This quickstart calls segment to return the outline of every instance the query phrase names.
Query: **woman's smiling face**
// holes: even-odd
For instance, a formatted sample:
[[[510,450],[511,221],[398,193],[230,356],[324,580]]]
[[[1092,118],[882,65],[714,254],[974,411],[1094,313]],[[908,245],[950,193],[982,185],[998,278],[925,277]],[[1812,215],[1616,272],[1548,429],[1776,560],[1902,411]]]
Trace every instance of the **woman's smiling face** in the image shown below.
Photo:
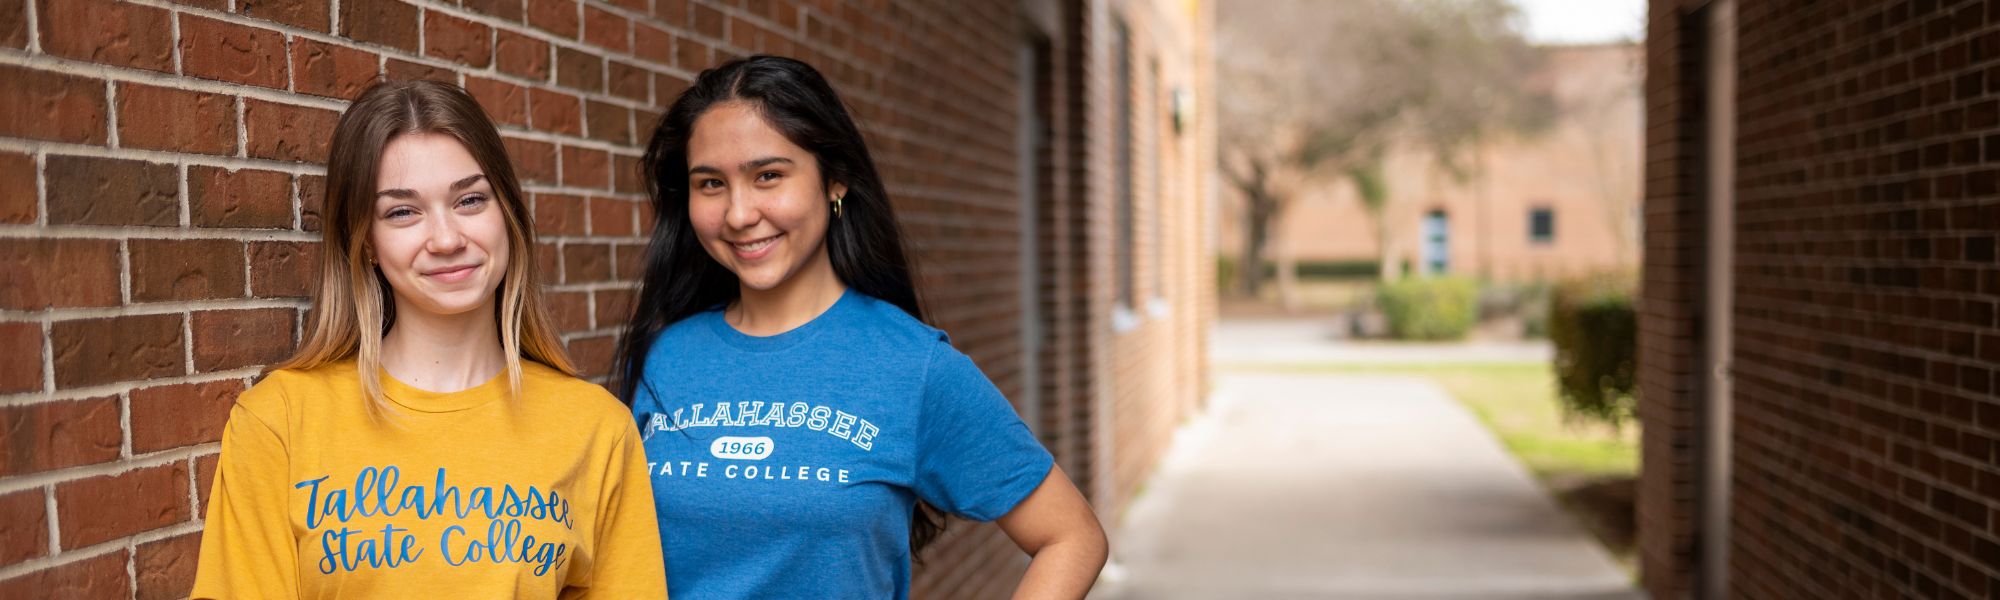
[[[825,261],[824,241],[831,216],[830,201],[846,191],[838,182],[826,190],[818,161],[810,152],[794,144],[768,124],[750,104],[731,102],[715,106],[695,120],[688,144],[689,219],[703,247],[717,262],[734,273],[745,288],[768,292],[811,264]]]
[[[491,302],[509,263],[509,239],[505,218],[481,167],[459,141],[447,135],[420,133],[396,136],[385,147],[378,170],[377,191],[369,237],[373,258],[392,288],[399,312],[414,310],[441,315],[454,315],[478,309]]]

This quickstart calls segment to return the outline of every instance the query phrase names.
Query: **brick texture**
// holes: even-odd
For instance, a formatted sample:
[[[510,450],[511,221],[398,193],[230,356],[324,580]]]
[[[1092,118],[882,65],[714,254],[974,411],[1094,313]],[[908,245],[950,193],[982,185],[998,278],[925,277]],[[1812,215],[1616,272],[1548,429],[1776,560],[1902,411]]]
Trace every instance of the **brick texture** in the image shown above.
[[[17,598],[59,598],[85,600],[101,600],[130,598],[131,580],[125,567],[130,555],[122,549],[0,581],[0,597]]]
[[[1641,444],[1641,479],[1636,499],[1640,575],[1645,588],[1657,599],[1688,598],[1694,591],[1698,476],[1695,465],[1701,436],[1697,428],[1702,409],[1700,310],[1705,295],[1700,270],[1706,245],[1701,170],[1704,94],[1704,14],[1683,14],[1677,6],[1655,1],[1650,9],[1645,87],[1648,101],[1645,160],[1642,271],[1639,329],[1639,417],[1643,424]]]
[[[136,575],[136,600],[170,600],[184,598],[191,591],[200,544],[200,534],[184,534],[170,538],[137,545],[133,557],[134,571]]]
[[[272,88],[285,88],[289,77],[284,35],[272,30],[240,25],[184,14],[180,20],[181,34],[180,48],[183,73],[190,76]]]
[[[247,169],[233,171],[222,168],[206,166],[192,166],[186,171],[191,223],[195,226],[278,229],[289,228],[293,225],[292,178],[288,173]]]
[[[1989,598],[2000,593],[2000,346],[2000,263],[1995,263],[1995,233],[2000,224],[2000,97],[2000,22],[1991,3],[1970,1],[1811,2],[1738,2],[1734,262],[1723,265],[1735,279],[1731,325],[1734,435],[1730,445],[1729,586],[1732,597],[1870,597]],[[1705,273],[1686,249],[1701,247],[1699,193],[1688,184],[1704,158],[1691,143],[1699,122],[1700,72],[1688,70],[1702,38],[1677,2],[1654,1],[1649,180],[1647,306],[1642,323],[1648,404],[1642,497],[1669,490],[1681,495],[1641,507],[1642,530],[1695,514],[1679,504],[1698,454],[1684,435],[1699,406],[1686,395],[1698,370],[1687,363],[1702,345],[1685,302]],[[1705,533],[1672,525],[1646,545],[1645,567],[1656,597],[1678,597],[1690,566],[1680,536]]]
[[[177,224],[179,208],[178,174],[172,165],[139,160],[53,155],[48,155],[44,172],[46,205],[50,224],[173,226]]]
[[[190,513],[189,479],[183,463],[170,464],[141,468],[119,474],[90,477],[58,484],[55,491],[63,548],[68,549],[80,548],[188,520]],[[118,498],[117,502],[106,502],[107,498]]]
[[[116,306],[120,301],[119,265],[121,253],[117,241],[88,239],[0,239],[0,274],[6,281],[23,283],[0,288],[0,308],[20,310],[38,310],[54,307]]]
[[[496,121],[532,206],[553,316],[576,363],[600,382],[625,319],[653,223],[637,164],[662,111],[705,67],[758,52],[792,55],[820,67],[841,91],[865,133],[905,223],[932,318],[1010,397],[1108,521],[1150,473],[1174,426],[1201,405],[1205,325],[1213,308],[1201,161],[1213,159],[1202,128],[1176,138],[1146,128],[1144,164],[1172,170],[1145,191],[1176,249],[1164,265],[1141,253],[1153,295],[1173,308],[1125,332],[1110,331],[1109,271],[1110,105],[1105,18],[1134,23],[1133,48],[1158,60],[1165,75],[1203,95],[1205,11],[1045,0],[953,4],[889,0],[867,10],[818,1],[600,0],[0,0],[0,121],[0,279],[0,425],[7,433],[0,460],[0,597],[177,598],[187,594],[222,426],[235,397],[293,348],[314,287],[329,137],[346,102],[377,79],[431,78],[466,86]],[[957,521],[915,574],[918,598],[1003,598],[1022,574],[1019,551],[993,526]],[[1032,81],[1039,144],[1023,163],[1023,82]],[[1038,286],[1021,293],[1022,244],[1036,257]],[[1027,28],[1039,42],[1033,72],[1018,69]],[[1150,80],[1124,93],[1156,99],[1169,82]],[[1024,310],[1033,307],[1041,323],[1024,330]],[[1036,231],[1023,239],[1023,210]]]
[[[25,224],[33,223],[39,214],[36,175],[37,168],[33,157],[27,154],[0,152],[0,223]]]
[[[0,87],[0,135],[39,140],[102,144],[107,140],[108,116],[107,102],[103,94],[105,84],[101,81],[26,67],[0,65],[0,77],[13,84]]]
[[[47,555],[48,536],[45,494],[40,489],[30,489],[0,496],[0,566],[15,564],[27,559]]]
[[[209,154],[234,155],[237,149],[235,98],[219,94],[196,92],[138,84],[118,85],[118,108],[120,144],[124,147]]]

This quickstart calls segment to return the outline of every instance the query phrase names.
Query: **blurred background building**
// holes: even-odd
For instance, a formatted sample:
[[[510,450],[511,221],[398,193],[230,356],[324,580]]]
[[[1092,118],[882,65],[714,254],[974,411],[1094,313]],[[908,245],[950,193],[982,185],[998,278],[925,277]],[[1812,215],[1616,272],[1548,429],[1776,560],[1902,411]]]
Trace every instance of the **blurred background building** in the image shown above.
[[[1643,65],[1641,44],[1632,41],[1542,46],[1543,60],[1522,84],[1548,91],[1556,113],[1544,132],[1493,142],[1473,151],[1481,177],[1458,176],[1438,167],[1432,151],[1402,139],[1385,156],[1382,177],[1392,198],[1380,227],[1353,186],[1324,186],[1304,191],[1279,219],[1271,251],[1294,260],[1302,271],[1382,273],[1384,257],[1396,261],[1385,269],[1400,274],[1476,274],[1503,282],[1547,281],[1637,265]],[[1241,210],[1222,211],[1220,250],[1233,260],[1240,255],[1246,233]]]

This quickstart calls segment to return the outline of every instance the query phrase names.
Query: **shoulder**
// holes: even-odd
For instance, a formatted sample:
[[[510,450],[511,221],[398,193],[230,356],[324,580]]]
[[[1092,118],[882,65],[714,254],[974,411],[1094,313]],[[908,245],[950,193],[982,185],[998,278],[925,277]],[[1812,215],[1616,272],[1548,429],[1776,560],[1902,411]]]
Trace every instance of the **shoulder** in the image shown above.
[[[948,336],[941,330],[924,323],[898,306],[854,290],[851,313],[856,321],[863,323],[870,330],[886,337],[886,341],[907,345],[912,348],[923,348],[928,352],[936,346],[950,347]]]
[[[694,313],[664,326],[649,342],[648,354],[656,353],[662,350],[682,347],[704,335],[708,326],[707,321],[718,318],[721,314],[721,309],[715,308]]]
[[[281,424],[288,423],[311,403],[323,403],[341,398],[360,399],[360,385],[354,361],[350,358],[307,368],[278,369],[268,372],[258,381],[238,396],[235,402],[236,413],[247,413],[277,430]]]
[[[330,387],[358,383],[355,359],[350,357],[308,368],[297,368],[275,369],[267,372],[253,388],[286,389],[295,388]]]
[[[970,357],[946,342],[940,341],[931,347],[925,359],[924,377],[927,389],[934,392],[943,391],[955,391],[966,386],[991,385],[990,381],[979,367]]]

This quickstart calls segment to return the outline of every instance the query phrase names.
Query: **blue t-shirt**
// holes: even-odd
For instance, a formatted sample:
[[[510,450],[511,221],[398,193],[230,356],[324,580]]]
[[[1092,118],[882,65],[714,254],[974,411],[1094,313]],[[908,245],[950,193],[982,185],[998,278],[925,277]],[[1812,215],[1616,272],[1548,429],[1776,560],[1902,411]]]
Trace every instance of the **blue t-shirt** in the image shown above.
[[[716,598],[907,598],[910,578],[909,533],[913,503],[920,498],[943,511],[986,522],[1005,515],[1044,480],[1054,462],[992,383],[937,330],[923,324],[893,305],[850,289],[825,313],[792,331],[769,337],[746,336],[726,323],[719,309],[700,313],[666,328],[651,347],[634,407],[650,464],[670,595],[676,600]]]

